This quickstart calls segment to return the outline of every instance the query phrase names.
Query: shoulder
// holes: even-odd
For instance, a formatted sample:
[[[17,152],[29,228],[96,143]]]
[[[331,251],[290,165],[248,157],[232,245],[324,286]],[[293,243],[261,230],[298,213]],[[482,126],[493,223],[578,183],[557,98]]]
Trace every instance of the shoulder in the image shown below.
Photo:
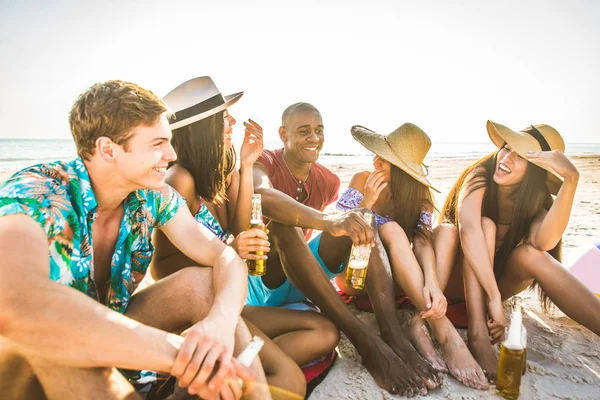
[[[362,193],[364,190],[364,188],[366,181],[370,175],[370,171],[362,171],[353,175],[350,181],[349,186],[350,187],[357,190]]]
[[[189,201],[194,198],[196,193],[195,186],[195,182],[191,173],[186,169],[177,164],[175,164],[168,169],[166,175],[165,182],[173,188],[180,194]]]
[[[266,150],[265,148],[255,163],[255,167],[262,167],[270,173],[272,168],[282,157],[283,149],[271,150]]]

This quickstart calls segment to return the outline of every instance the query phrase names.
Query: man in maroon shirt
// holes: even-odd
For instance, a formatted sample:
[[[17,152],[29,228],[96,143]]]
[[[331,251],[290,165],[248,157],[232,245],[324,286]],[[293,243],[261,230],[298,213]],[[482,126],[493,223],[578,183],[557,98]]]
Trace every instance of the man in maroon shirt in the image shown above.
[[[296,302],[309,298],[315,304],[343,331],[361,355],[363,363],[378,384],[390,392],[410,396],[425,393],[441,384],[442,376],[422,359],[405,336],[395,313],[394,290],[388,258],[376,232],[366,222],[361,211],[353,210],[340,215],[327,215],[322,212],[326,206],[337,200],[340,182],[337,176],[317,162],[324,140],[324,128],[320,112],[309,103],[296,103],[284,110],[279,135],[285,147],[274,151],[265,150],[254,166],[254,191],[262,195],[263,214],[273,222],[269,225],[271,248],[267,265],[267,273],[262,277],[249,277],[247,304],[273,306]],[[381,332],[381,338],[375,334],[352,313],[335,291],[328,279],[342,272],[352,243],[359,244],[376,243],[369,264],[367,287]],[[313,228],[323,232],[308,242]]]

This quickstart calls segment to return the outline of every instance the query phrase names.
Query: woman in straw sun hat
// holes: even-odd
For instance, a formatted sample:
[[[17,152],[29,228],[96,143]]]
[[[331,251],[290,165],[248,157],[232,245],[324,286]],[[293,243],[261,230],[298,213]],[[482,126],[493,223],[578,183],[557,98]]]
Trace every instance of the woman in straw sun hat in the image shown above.
[[[563,139],[555,129],[544,124],[527,127],[517,132],[495,122],[487,121],[488,135],[498,150],[470,165],[459,178],[446,199],[441,216],[442,220],[459,227],[460,237],[457,260],[446,293],[449,298],[463,298],[466,292],[469,322],[468,335],[468,346],[492,382],[496,379],[498,360],[490,342],[490,336],[495,344],[504,337],[506,323],[502,302],[532,285],[541,287],[540,296],[544,310],[552,302],[569,316],[594,332],[600,335],[600,300],[561,265],[561,241],[568,222],[579,177],[577,169],[563,153],[565,148]]]
[[[373,161],[374,171],[359,172],[352,177],[349,187],[342,195],[337,206],[342,210],[363,207],[373,211],[376,225],[391,262],[393,278],[399,290],[407,294],[420,312],[415,314],[411,322],[410,337],[417,350],[436,368],[450,373],[467,386],[485,390],[489,386],[482,370],[472,356],[456,330],[445,314],[447,305],[437,271],[451,268],[452,261],[447,250],[438,255],[439,246],[434,246],[432,241],[436,234],[432,227],[432,214],[434,210],[434,202],[431,190],[436,190],[427,178],[428,171],[423,162],[431,145],[429,137],[418,126],[406,123],[388,135],[382,135],[360,126],[354,126],[351,130],[353,137],[366,148],[375,154]],[[438,355],[432,342],[426,331],[428,325],[441,347],[442,359]],[[346,288],[343,278],[335,281],[348,294],[358,294],[350,288]]]
[[[179,158],[167,171],[166,182],[175,188],[187,201],[188,207],[200,225],[235,249],[243,259],[263,259],[267,257],[252,253],[258,251],[269,252],[269,243],[266,233],[259,229],[247,229],[250,224],[253,189],[252,166],[263,150],[263,134],[261,126],[251,119],[244,123],[245,133],[239,153],[239,171],[232,142],[233,126],[237,123],[228,109],[242,97],[243,91],[226,97],[222,95],[210,77],[198,77],[182,83],[163,98],[173,113],[170,119],[172,130],[172,144]],[[303,397],[306,390],[306,381],[298,364],[302,365],[331,352],[339,341],[339,331],[330,321],[320,314],[278,308],[245,306],[242,314],[252,332],[261,336],[266,341],[260,355],[269,385],[285,389]],[[156,251],[151,266],[152,275],[156,278],[163,278],[182,268],[194,265],[192,261],[174,247],[164,235],[156,234],[154,240]]]

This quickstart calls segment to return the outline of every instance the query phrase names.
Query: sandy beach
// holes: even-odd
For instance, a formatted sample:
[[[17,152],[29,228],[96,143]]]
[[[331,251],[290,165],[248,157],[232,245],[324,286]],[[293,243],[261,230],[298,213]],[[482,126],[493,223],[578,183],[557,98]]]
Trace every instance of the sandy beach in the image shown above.
[[[521,399],[600,399],[600,338],[556,310],[551,314],[542,313],[535,293],[526,293],[525,307],[531,311],[524,315],[524,324],[528,330],[528,364],[521,388]],[[596,176],[600,168],[600,155],[572,157],[581,175],[572,215],[563,242],[564,254],[566,259],[576,253],[576,248],[600,238],[600,177]],[[309,399],[364,399],[373,400],[402,398],[389,394],[378,387],[360,362],[360,357],[344,335],[338,347],[340,357],[326,378],[313,392]],[[431,181],[442,193],[436,196],[437,206],[441,207],[444,199],[455,180],[472,159],[439,159],[428,161]],[[447,374],[443,386],[429,393],[425,398],[434,399],[478,399],[497,398],[494,386],[485,392],[467,388]],[[369,164],[348,166],[337,164],[328,165],[333,172],[339,175],[342,181],[341,189],[345,190],[352,175],[359,170],[370,169]],[[376,330],[375,315],[354,310],[360,319]],[[0,171],[0,181],[6,179],[11,173]],[[466,339],[466,330],[459,330],[462,336]]]

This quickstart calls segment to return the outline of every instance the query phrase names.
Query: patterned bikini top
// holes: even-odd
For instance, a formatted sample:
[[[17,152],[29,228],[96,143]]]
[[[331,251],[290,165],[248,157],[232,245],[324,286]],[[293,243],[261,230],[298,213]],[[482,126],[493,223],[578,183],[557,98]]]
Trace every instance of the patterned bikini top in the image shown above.
[[[341,196],[336,205],[336,208],[342,211],[348,211],[357,208],[364,196],[361,192],[353,188],[349,187]],[[433,217],[431,213],[422,209],[416,228],[428,230],[430,233],[433,230],[432,225]],[[373,212],[375,220],[376,226],[379,227],[384,224],[393,220],[385,217]]]
[[[201,199],[201,205],[199,210],[194,216],[197,222],[201,224],[214,234],[217,238],[226,243],[231,235],[229,231],[224,231],[216,219],[210,212],[206,206],[206,204]]]

